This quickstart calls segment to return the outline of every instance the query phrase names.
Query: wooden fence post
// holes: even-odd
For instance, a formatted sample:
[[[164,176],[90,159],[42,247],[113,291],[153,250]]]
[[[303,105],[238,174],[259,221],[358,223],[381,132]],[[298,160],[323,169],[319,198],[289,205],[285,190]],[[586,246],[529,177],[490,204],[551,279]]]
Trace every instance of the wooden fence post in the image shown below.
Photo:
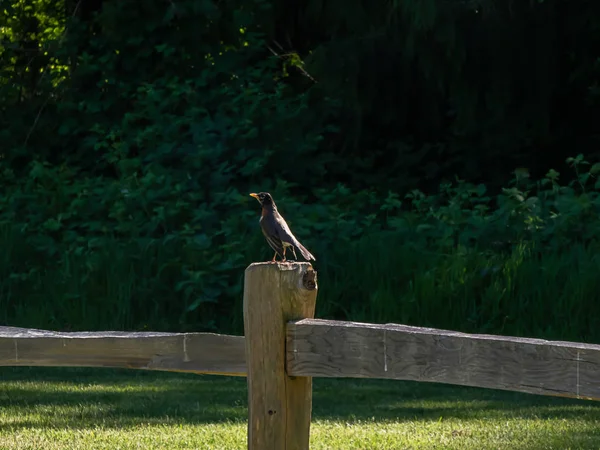
[[[312,402],[312,377],[288,377],[285,370],[286,358],[285,346],[286,338],[286,323],[291,320],[314,317],[317,292],[316,273],[309,262],[252,263],[246,270],[243,301],[249,409],[248,450],[308,450]]]

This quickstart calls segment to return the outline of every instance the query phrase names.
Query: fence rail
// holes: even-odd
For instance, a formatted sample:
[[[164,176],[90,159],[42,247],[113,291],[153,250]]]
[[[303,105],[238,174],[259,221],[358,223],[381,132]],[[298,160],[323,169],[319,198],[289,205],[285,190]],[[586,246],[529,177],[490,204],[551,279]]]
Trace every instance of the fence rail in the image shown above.
[[[255,263],[246,268],[244,292],[244,319],[245,337],[202,333],[114,332],[80,332],[68,333],[0,326],[0,366],[56,366],[111,367],[241,376],[247,376],[249,401],[248,446],[250,450],[307,450],[309,445],[313,377],[375,378],[445,383],[547,395],[600,400],[600,345],[489,335],[479,335],[393,324],[372,324],[314,319],[317,286],[316,273],[309,263]]]
[[[600,345],[492,335],[469,334],[451,331],[391,324],[382,325],[309,319],[289,323],[287,330],[287,369],[290,376],[371,378],[420,381],[498,389],[544,395],[600,400]]]
[[[204,333],[116,332],[111,331],[95,332],[56,332],[43,330],[6,327],[0,327],[0,366],[63,366],[130,368],[141,369],[241,376],[246,376],[245,351],[244,337]]]

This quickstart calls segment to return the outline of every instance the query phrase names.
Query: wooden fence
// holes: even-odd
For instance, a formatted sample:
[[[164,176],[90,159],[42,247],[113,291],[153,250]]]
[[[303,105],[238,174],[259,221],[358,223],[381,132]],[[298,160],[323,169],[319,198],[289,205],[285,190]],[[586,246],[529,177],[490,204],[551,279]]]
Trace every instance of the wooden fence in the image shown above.
[[[393,324],[382,325],[313,319],[318,288],[316,273],[309,263],[254,263],[245,270],[244,315],[245,337],[204,333],[92,332],[62,333],[42,330],[0,327],[0,366],[55,366],[114,367],[240,376],[247,376],[249,401],[248,446],[249,450],[308,450],[312,405],[312,377],[337,377],[376,378],[444,383],[594,400],[600,399],[600,345],[487,335],[478,335]]]

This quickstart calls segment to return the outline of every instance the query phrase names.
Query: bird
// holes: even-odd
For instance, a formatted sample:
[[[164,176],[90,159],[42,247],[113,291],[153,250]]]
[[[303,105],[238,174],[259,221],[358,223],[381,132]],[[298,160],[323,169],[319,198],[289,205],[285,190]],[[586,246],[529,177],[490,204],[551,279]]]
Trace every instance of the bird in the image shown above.
[[[262,207],[261,216],[259,222],[261,230],[269,245],[275,252],[272,261],[274,263],[278,254],[282,259],[282,263],[286,261],[285,253],[287,248],[290,247],[296,259],[295,247],[296,247],[307,261],[316,260],[314,256],[303,246],[293,234],[285,220],[278,211],[275,203],[271,195],[267,192],[261,192],[259,193],[251,193],[250,195],[258,200]]]

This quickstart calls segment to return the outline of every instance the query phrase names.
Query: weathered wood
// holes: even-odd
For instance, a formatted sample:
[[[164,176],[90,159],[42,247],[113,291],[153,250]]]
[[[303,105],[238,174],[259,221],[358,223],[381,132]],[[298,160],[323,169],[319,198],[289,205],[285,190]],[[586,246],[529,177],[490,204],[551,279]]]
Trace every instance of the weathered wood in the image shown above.
[[[312,402],[312,379],[308,377],[289,378],[285,371],[285,343],[286,323],[291,320],[314,316],[317,291],[316,274],[309,263],[255,263],[246,268],[243,304],[248,374],[249,417],[248,430],[248,449],[253,450],[308,450]]]
[[[55,332],[42,330],[7,327],[0,327],[0,366],[67,366],[128,368],[241,376],[246,376],[245,351],[244,337],[202,333],[117,332],[110,331],[96,332]]]
[[[435,382],[498,389],[536,394],[600,400],[600,345],[501,336],[468,334],[450,331],[390,324],[381,325],[321,320],[303,320],[287,324],[287,360],[288,374],[296,376],[374,378]]]

